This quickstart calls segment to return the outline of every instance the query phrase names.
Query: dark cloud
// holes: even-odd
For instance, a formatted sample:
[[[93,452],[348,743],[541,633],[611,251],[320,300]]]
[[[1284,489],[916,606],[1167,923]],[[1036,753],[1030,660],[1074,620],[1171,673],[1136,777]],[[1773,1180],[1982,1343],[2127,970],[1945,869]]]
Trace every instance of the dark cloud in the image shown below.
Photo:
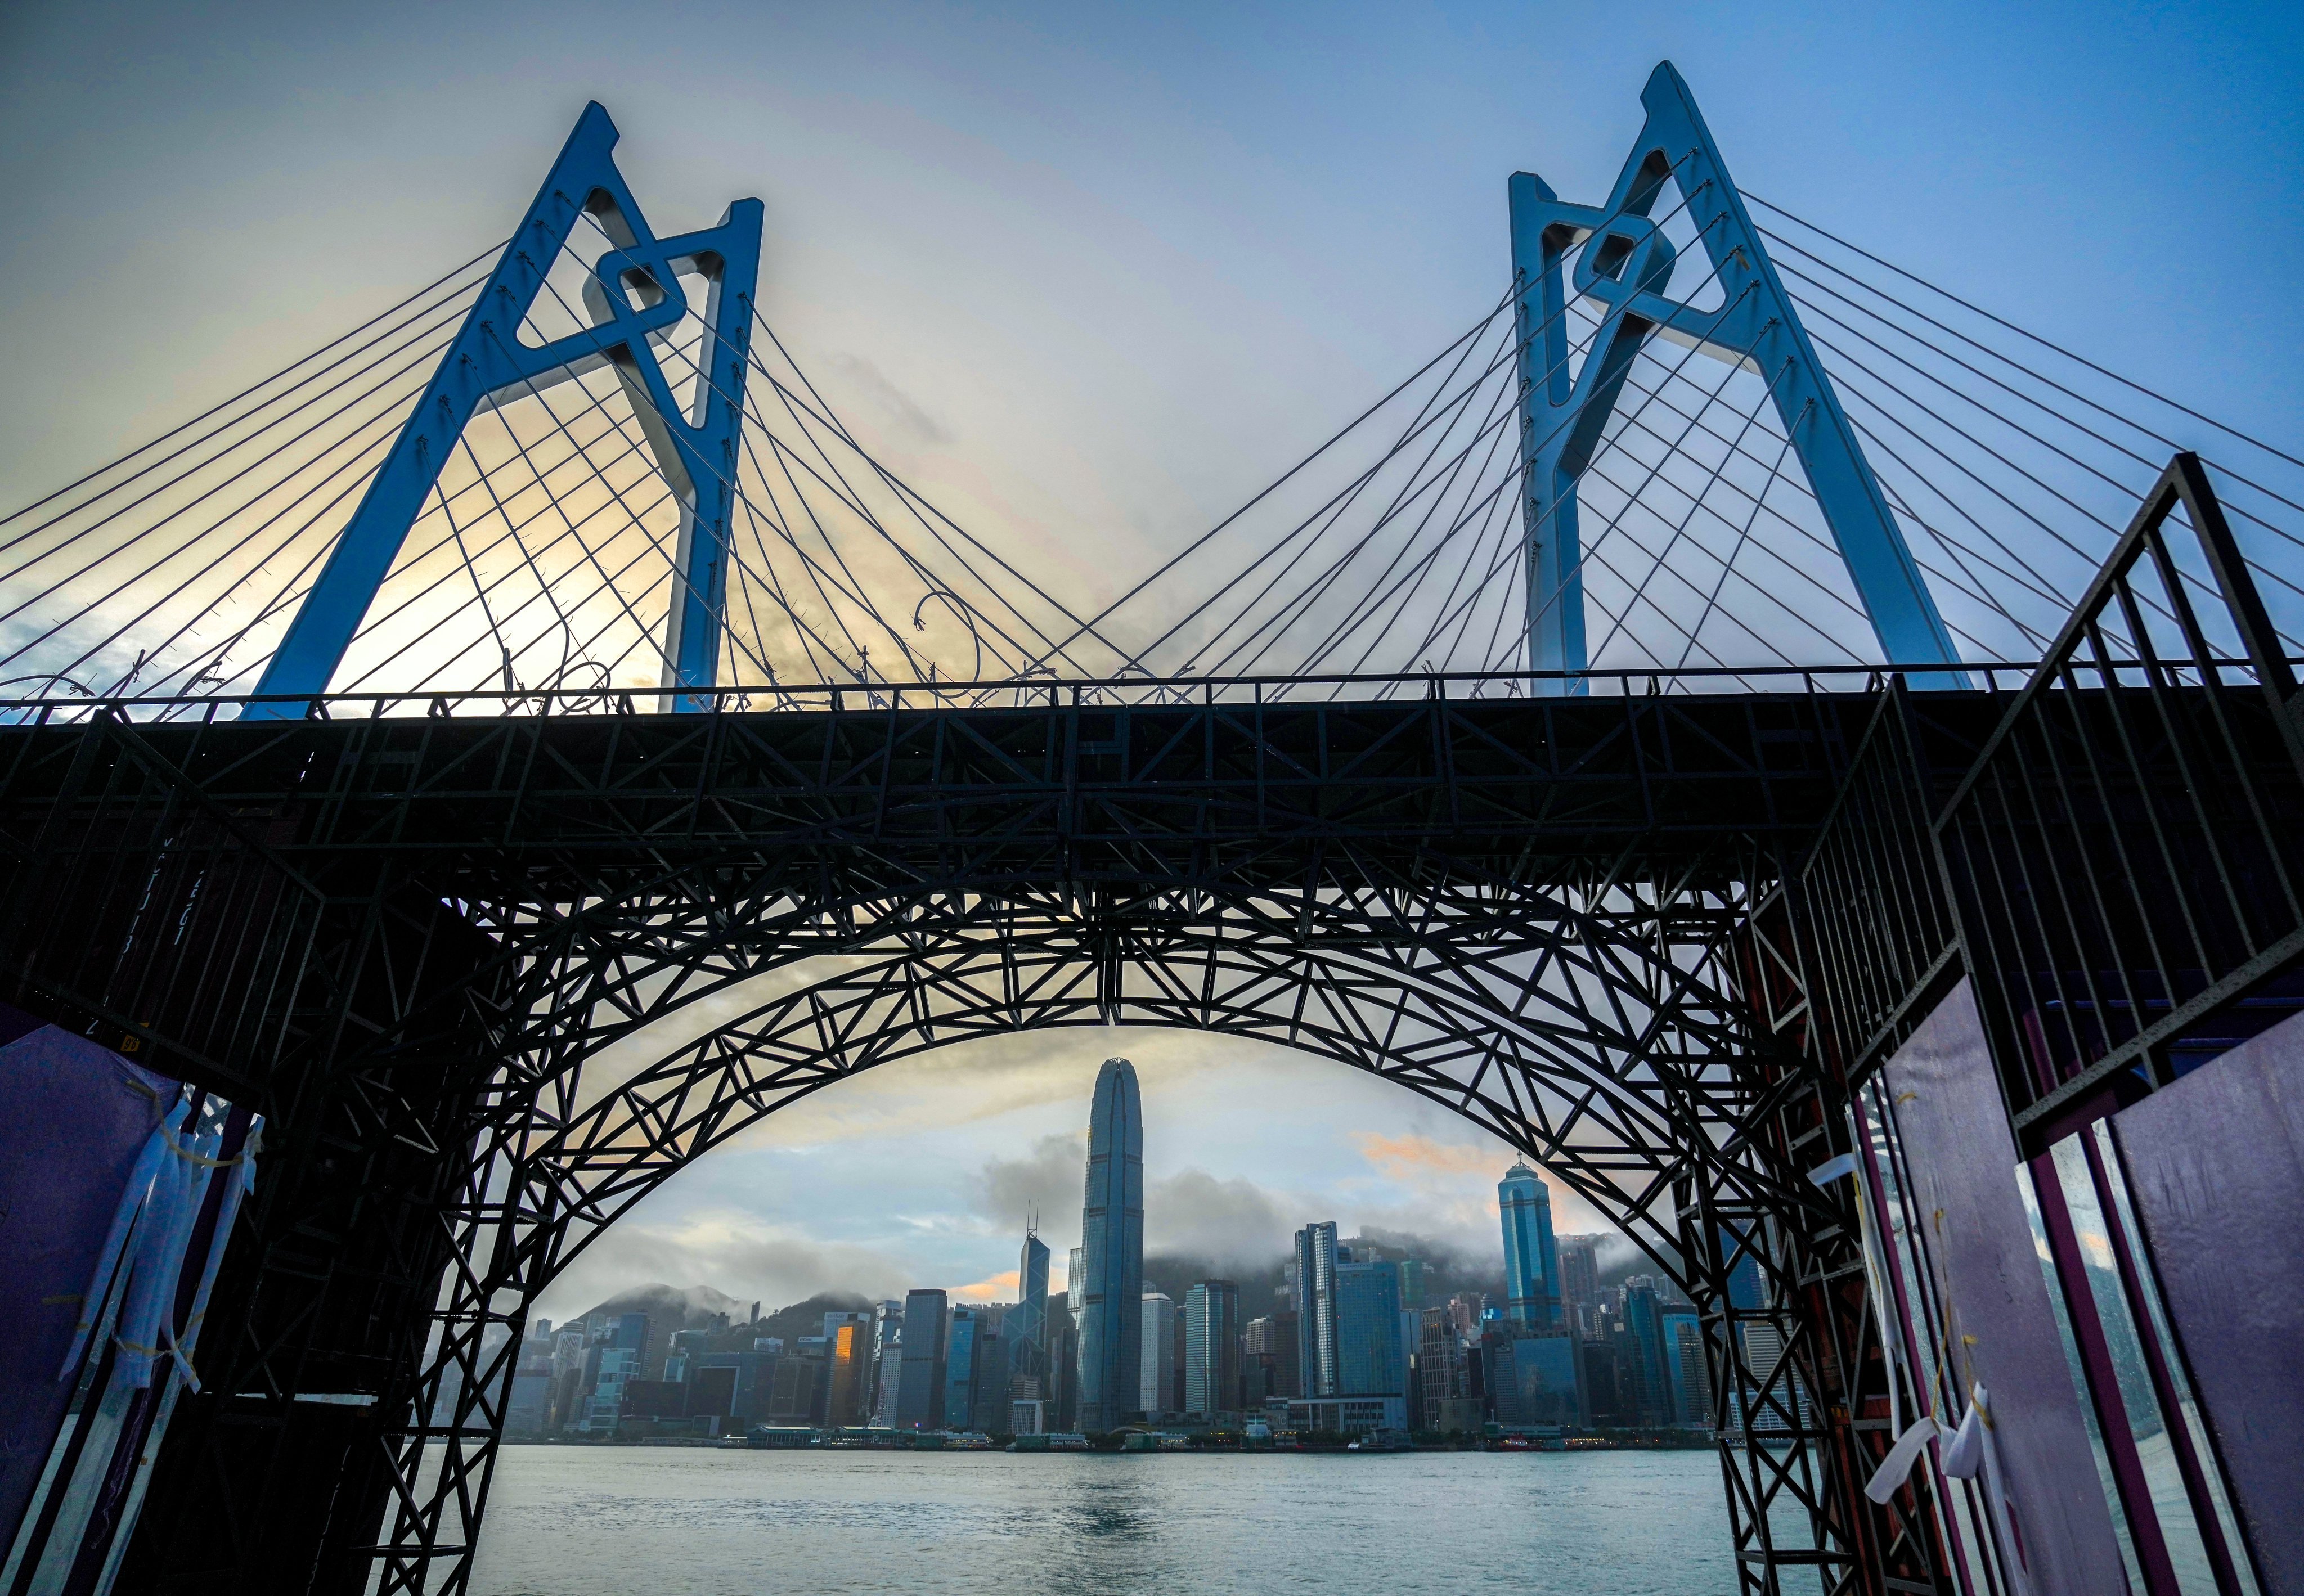
[[[1244,1178],[1222,1179],[1195,1169],[1152,1182],[1146,1197],[1146,1247],[1211,1259],[1226,1267],[1257,1266],[1281,1256],[1288,1248],[1296,1225],[1284,1201]]]
[[[977,1213],[994,1227],[1021,1230],[1028,1211],[1037,1204],[1042,1237],[1053,1249],[1064,1250],[1076,1243],[1085,1186],[1086,1133],[1058,1133],[1038,1138],[1021,1157],[988,1161],[976,1178],[974,1196]]]
[[[1244,1178],[1222,1179],[1195,1169],[1150,1181],[1146,1196],[1147,1247],[1243,1267],[1266,1263],[1286,1252],[1295,1223],[1287,1200]],[[978,1216],[995,1227],[1021,1227],[1029,1204],[1038,1204],[1042,1238],[1061,1254],[1077,1242],[1085,1178],[1086,1134],[1076,1132],[1042,1136],[1019,1157],[989,1160],[973,1180],[972,1203]]]

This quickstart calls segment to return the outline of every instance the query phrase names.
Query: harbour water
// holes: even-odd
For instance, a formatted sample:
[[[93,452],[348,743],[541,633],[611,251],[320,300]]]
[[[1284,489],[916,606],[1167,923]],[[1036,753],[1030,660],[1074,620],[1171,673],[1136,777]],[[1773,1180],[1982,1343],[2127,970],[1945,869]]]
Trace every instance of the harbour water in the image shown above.
[[[1718,1462],[1710,1451],[1379,1455],[1012,1455],[509,1446],[500,1456],[472,1588],[483,1596],[758,1596],[897,1592],[911,1596],[1011,1596],[1019,1590],[1261,1595],[1266,1592],[1514,1592],[1520,1596],[1729,1596],[1734,1588]]]

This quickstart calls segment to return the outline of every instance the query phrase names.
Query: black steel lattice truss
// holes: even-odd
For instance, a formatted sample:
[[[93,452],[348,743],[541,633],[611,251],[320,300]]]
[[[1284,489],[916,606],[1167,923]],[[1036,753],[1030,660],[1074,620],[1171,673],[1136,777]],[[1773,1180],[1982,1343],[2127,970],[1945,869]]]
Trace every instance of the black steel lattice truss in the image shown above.
[[[159,1463],[124,1589],[462,1591],[529,1304],[580,1246],[675,1170],[796,1099],[872,1066],[968,1038],[1060,1026],[1156,1023],[1256,1036],[1381,1074],[1485,1127],[1577,1189],[1685,1287],[1701,1316],[1743,1590],[1946,1590],[1925,1502],[1874,1510],[1857,1490],[1882,1448],[1878,1368],[1851,1215],[1804,1174],[1841,1145],[1836,1091],[1796,1035],[1800,961],[1766,910],[1829,808],[1876,695],[1809,693],[1455,702],[1436,690],[1387,701],[1106,707],[1053,690],[1036,705],[646,716],[540,713],[384,718],[342,700],[304,722],[142,722],[112,706],[0,730],[9,994],[267,1114],[266,1173],[218,1290],[202,1378]],[[1971,749],[1999,713],[1992,695],[1936,693],[1927,716]]]

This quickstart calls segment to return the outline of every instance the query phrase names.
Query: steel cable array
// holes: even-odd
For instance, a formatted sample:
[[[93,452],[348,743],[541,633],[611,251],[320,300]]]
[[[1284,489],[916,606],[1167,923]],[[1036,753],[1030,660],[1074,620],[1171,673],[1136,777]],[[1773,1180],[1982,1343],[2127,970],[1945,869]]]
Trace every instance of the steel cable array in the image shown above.
[[[1224,519],[1101,607],[1027,572],[1029,552],[971,530],[875,455],[754,308],[741,447],[732,467],[720,683],[744,704],[832,685],[973,687],[978,700],[1057,678],[1170,694],[1262,677],[1278,692],[1342,691],[1333,678],[1469,674],[1474,692],[1521,693],[1530,623],[1565,595],[1528,591],[1522,464],[1544,442],[1521,418],[1522,346],[1553,331],[1517,316],[1518,283],[1438,354]],[[0,685],[20,698],[137,696],[191,701],[248,691],[487,273],[493,249],[184,426],[0,521]],[[1981,663],[2036,658],[2180,434],[2214,433],[2213,464],[2243,539],[2304,543],[2304,463],[2070,353],[1758,198],[1772,255],[1965,659]],[[486,692],[651,705],[666,679],[666,621],[678,585],[682,516],[624,387],[610,367],[497,396],[461,437],[331,685],[339,693]],[[1593,691],[1706,687],[1884,663],[1833,538],[1750,352],[1690,339],[1645,343],[1578,491]],[[518,336],[537,342],[595,331],[576,287],[616,247],[597,224],[562,251]],[[1675,184],[1654,215],[1684,265],[1668,291],[1724,325],[1731,313]],[[706,327],[694,309],[650,345],[682,403],[703,397]],[[1560,311],[1571,382],[1616,312],[1571,296]],[[2304,587],[2259,566],[2284,638],[2304,633]]]

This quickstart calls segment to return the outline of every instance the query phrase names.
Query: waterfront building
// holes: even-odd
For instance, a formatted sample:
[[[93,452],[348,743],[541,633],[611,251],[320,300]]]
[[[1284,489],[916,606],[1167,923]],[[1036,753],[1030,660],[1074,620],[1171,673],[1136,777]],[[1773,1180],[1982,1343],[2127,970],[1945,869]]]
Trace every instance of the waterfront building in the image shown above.
[[[1775,1326],[1763,1322],[1749,1322],[1737,1327],[1743,1342],[1747,1365],[1757,1378],[1764,1378],[1779,1365],[1785,1355],[1783,1338]],[[1760,1434],[1790,1429],[1790,1423],[1781,1409],[1783,1393],[1788,1387],[1800,1421],[1804,1427],[1814,1425],[1815,1416],[1808,1389],[1794,1374],[1790,1374],[1776,1389],[1778,1395],[1769,1406],[1751,1415],[1749,1430]],[[1744,1423],[1741,1392],[1733,1394],[1732,1415],[1739,1424]]]
[[[1047,1421],[1054,1431],[1068,1433],[1079,1431],[1079,1344],[1073,1320],[1064,1298],[1051,1301],[1047,1345],[1047,1378],[1042,1398],[1048,1404]]]
[[[1588,1423],[1598,1428],[1625,1427],[1631,1422],[1625,1414],[1619,1393],[1618,1347],[1613,1339],[1588,1338],[1580,1345],[1580,1372]]]
[[[1693,1306],[1682,1301],[1660,1304],[1659,1312],[1664,1382],[1672,1399],[1672,1423],[1683,1427],[1710,1427],[1711,1404],[1700,1324]]]
[[[1565,1333],[1530,1334],[1515,1321],[1504,1321],[1494,1324],[1482,1337],[1481,1352],[1486,1369],[1484,1385],[1497,1423],[1516,1426],[1563,1426],[1588,1423],[1581,1394],[1580,1342]]]
[[[764,1411],[758,1414],[758,1421],[779,1426],[812,1426],[823,1423],[826,1408],[826,1360],[798,1355],[776,1358],[770,1371]],[[749,1422],[756,1416],[747,1410],[742,1414]]]
[[[1237,1283],[1228,1280],[1198,1282],[1188,1289],[1184,1318],[1185,1374],[1182,1406],[1187,1413],[1207,1420],[1221,1413],[1241,1411],[1243,1405],[1241,1391],[1241,1334]]]
[[[1292,1398],[1301,1396],[1301,1350],[1298,1330],[1299,1315],[1294,1309],[1282,1309],[1250,1322],[1243,1335],[1244,1353],[1259,1358],[1268,1372],[1263,1398]]]
[[[549,1413],[553,1378],[548,1367],[537,1370],[523,1369],[515,1372],[505,1423],[506,1433],[517,1436],[540,1436],[545,1433]]]
[[[782,1355],[755,1352],[690,1355],[684,1406],[687,1416],[724,1418],[750,1423],[765,1420],[771,1405],[773,1381]]]
[[[1601,1300],[1597,1259],[1600,1237],[1592,1235],[1574,1235],[1556,1238],[1563,1319],[1566,1328],[1588,1336],[1591,1332],[1591,1316]]]
[[[1046,1348],[1050,1249],[1038,1238],[1036,1228],[1028,1228],[1020,1257],[1019,1299],[1004,1332],[1009,1349],[1008,1371],[1012,1380],[1029,1380],[1045,1385],[1047,1374]]]
[[[627,1313],[609,1320],[597,1344],[588,1350],[589,1396],[579,1427],[589,1434],[606,1434],[614,1431],[621,1406],[623,1383],[643,1374],[642,1360],[648,1340],[648,1316],[643,1313]]]
[[[1133,1065],[1124,1059],[1106,1060],[1099,1071],[1091,1110],[1081,1246],[1076,1256],[1079,1273],[1075,1297],[1080,1352],[1079,1423],[1087,1431],[1109,1431],[1139,1411],[1143,1372],[1142,1326],[1143,1154],[1140,1099]]]
[[[864,1424],[869,1417],[871,1391],[873,1315],[867,1313],[839,1314],[842,1323],[829,1325],[833,1315],[827,1315],[829,1343],[826,1423],[843,1427]]]
[[[1013,1399],[1009,1406],[1007,1432],[1014,1436],[1040,1435],[1047,1432],[1045,1420],[1046,1404],[1039,1399]]]
[[[1369,1397],[1341,1397],[1294,1400],[1285,1403],[1285,1428],[1299,1433],[1326,1433],[1358,1436],[1379,1430],[1405,1430],[1407,1426],[1407,1406],[1403,1397],[1392,1395]]]
[[[982,1312],[972,1305],[953,1305],[949,1313],[944,1348],[944,1394],[943,1406],[943,1427],[959,1431],[985,1427],[976,1422],[975,1398],[987,1327]]]
[[[1335,1354],[1335,1396],[1405,1396],[1407,1361],[1401,1333],[1400,1270],[1389,1262],[1340,1262],[1334,1267],[1333,1293]]]
[[[1141,1297],[1139,1409],[1148,1417],[1174,1412],[1179,1406],[1174,1381],[1176,1313],[1173,1299],[1157,1290],[1145,1290]]]
[[[978,1338],[970,1398],[971,1428],[989,1432],[998,1430],[1005,1416],[1014,1381],[1009,1372],[1011,1362],[1002,1307],[996,1305],[986,1310],[979,1317]]]
[[[1540,1177],[1523,1161],[1515,1164],[1497,1187],[1504,1244],[1508,1315],[1523,1328],[1541,1332],[1552,1330],[1559,1322],[1561,1304],[1559,1265],[1547,1189]]]
[[[1417,1366],[1419,1416],[1425,1429],[1442,1428],[1437,1420],[1449,1404],[1464,1397],[1461,1341],[1447,1308],[1427,1308],[1419,1313]]]
[[[1661,1426],[1673,1423],[1673,1383],[1670,1377],[1662,1319],[1662,1307],[1654,1277],[1643,1274],[1629,1277],[1622,1289],[1624,1337],[1631,1360],[1624,1372],[1637,1389],[1638,1423]],[[1620,1386],[1625,1382],[1620,1373]]]
[[[1335,1273],[1339,1263],[1335,1222],[1322,1220],[1296,1231],[1294,1256],[1299,1351],[1299,1390],[1304,1398],[1332,1398],[1339,1393],[1336,1330]]]
[[[944,1428],[945,1330],[948,1299],[946,1291],[930,1288],[909,1291],[905,1303],[902,1354],[899,1368],[899,1391],[894,1427],[905,1430],[932,1430]]]
[[[868,1423],[878,1428],[894,1428],[900,1388],[902,1303],[891,1299],[877,1303],[873,1310],[872,1381]]]

